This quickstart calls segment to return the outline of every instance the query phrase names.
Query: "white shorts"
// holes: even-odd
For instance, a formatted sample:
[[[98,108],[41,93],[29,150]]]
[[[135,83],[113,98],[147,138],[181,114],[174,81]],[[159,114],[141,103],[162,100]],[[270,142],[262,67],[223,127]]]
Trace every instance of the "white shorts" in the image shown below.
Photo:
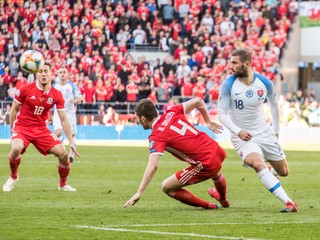
[[[70,124],[71,130],[72,130],[72,134],[75,135],[77,132],[76,115],[74,114],[68,114],[67,117]],[[62,129],[61,121],[60,120],[57,110],[54,110],[53,121],[54,130],[58,129]]]
[[[275,161],[280,161],[285,159],[286,157],[280,145],[276,136],[271,128],[268,128],[267,130],[257,135],[253,136],[251,140],[247,142],[243,141],[238,136],[232,135],[231,140],[232,143],[239,156],[244,160],[249,154],[254,153],[258,153],[262,155],[266,161],[270,160]]]

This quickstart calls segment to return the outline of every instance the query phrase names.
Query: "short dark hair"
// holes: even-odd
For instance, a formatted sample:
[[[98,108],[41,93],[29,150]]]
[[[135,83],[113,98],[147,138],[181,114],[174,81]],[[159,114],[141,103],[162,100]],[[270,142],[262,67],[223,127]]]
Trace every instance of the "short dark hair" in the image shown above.
[[[231,56],[239,56],[239,60],[243,63],[247,61],[252,62],[252,57],[249,51],[245,49],[238,49],[234,51],[231,54]]]
[[[44,64],[45,65],[49,66],[50,70],[51,68],[51,64],[47,61],[45,61]]]
[[[140,99],[134,109],[134,111],[136,114],[136,115],[140,117],[143,116],[149,121],[153,120],[154,118],[158,117],[158,112],[153,102],[149,99]]]

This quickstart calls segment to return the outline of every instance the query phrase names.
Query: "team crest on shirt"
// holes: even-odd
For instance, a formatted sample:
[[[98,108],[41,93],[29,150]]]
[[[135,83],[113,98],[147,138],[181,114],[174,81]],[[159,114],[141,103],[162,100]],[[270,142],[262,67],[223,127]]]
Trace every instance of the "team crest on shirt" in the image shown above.
[[[249,98],[253,97],[253,91],[251,90],[247,90],[246,93],[247,98]]]
[[[52,104],[53,102],[53,98],[49,97],[51,98],[48,98],[47,103],[48,104]]]
[[[259,89],[257,92],[258,96],[261,97],[262,97],[264,93],[263,89]]]

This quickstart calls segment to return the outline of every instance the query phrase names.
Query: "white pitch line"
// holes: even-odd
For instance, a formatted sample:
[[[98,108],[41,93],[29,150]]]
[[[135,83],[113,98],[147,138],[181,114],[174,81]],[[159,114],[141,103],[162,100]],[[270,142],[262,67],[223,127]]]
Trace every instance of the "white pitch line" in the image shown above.
[[[88,229],[101,230],[106,231],[125,232],[145,233],[155,234],[164,235],[168,235],[185,236],[198,237],[216,239],[221,239],[240,240],[238,239],[245,240],[261,240],[263,239],[251,238],[238,237],[224,236],[206,235],[202,234],[190,233],[186,233],[166,232],[157,231],[141,230],[136,230],[130,229],[116,228],[104,227],[106,228],[101,227],[89,226],[74,226],[77,228]]]
[[[133,224],[113,225],[107,225],[106,227],[110,228],[127,227],[159,227],[163,226],[167,227],[174,226],[188,226],[207,225],[249,225],[247,224],[254,225],[259,225],[284,224],[288,225],[291,224],[302,224],[319,223],[317,222],[266,222],[256,223],[258,222],[250,223],[246,222],[242,223],[236,223],[228,222],[224,223],[220,222],[221,223],[191,223],[171,224],[165,224],[167,223],[161,224]]]

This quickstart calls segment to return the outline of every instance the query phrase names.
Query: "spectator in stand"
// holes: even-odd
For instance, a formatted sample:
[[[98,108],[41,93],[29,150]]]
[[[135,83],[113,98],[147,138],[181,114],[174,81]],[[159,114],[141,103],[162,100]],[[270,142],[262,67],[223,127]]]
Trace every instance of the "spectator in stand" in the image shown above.
[[[206,40],[205,43],[205,44],[201,49],[205,56],[206,58],[209,54],[209,53],[213,54],[214,53],[214,49],[213,48],[210,44],[210,40]]]
[[[13,83],[14,82],[14,78],[13,77],[9,72],[9,67],[6,67],[4,70],[4,75],[2,76],[5,83],[8,84],[11,82]]]
[[[176,73],[178,81],[178,84],[180,87],[183,83],[185,78],[189,76],[191,72],[191,68],[186,64],[186,61],[182,61],[180,65],[177,68]]]
[[[193,89],[193,95],[194,97],[198,97],[204,100],[205,99],[206,91],[206,87],[205,85],[204,78],[200,76],[198,76],[197,79],[197,81]]]
[[[140,24],[138,24],[137,29],[134,29],[132,33],[132,35],[134,39],[134,44],[139,45],[141,45],[147,42],[146,33],[142,28],[142,25]]]
[[[170,56],[169,56],[164,59],[162,64],[160,68],[160,72],[162,76],[168,76],[170,71],[170,70],[174,70],[175,72],[175,68],[173,58]]]
[[[309,117],[308,116],[310,126],[318,126],[319,128],[320,124],[320,103],[318,101],[314,100],[311,104],[311,107]]]
[[[181,92],[182,102],[184,102],[190,100],[193,96],[193,91],[194,85],[191,81],[190,77],[186,77],[184,82],[181,88]]]
[[[179,20],[180,21],[182,21],[187,14],[188,14],[190,7],[190,6],[187,1],[188,0],[182,0],[182,2],[178,8]]]
[[[161,50],[165,52],[168,52],[170,49],[170,32],[168,32],[160,31],[159,34],[159,45]]]
[[[7,96],[8,84],[4,82],[4,78],[0,75],[0,101],[1,101],[5,100]]]
[[[121,44],[126,45],[129,40],[130,40],[131,36],[131,34],[127,31],[125,31],[125,30],[121,28],[119,31],[119,32],[116,36],[117,41],[123,43]]]
[[[83,102],[85,105],[86,112],[87,114],[91,114],[94,107],[94,105],[96,102],[95,89],[93,85],[93,81],[92,80],[88,80],[88,81],[84,87],[83,94],[84,101]]]
[[[7,92],[7,96],[5,100],[8,101],[13,101],[14,99],[15,93],[16,95],[17,90],[13,83],[11,81],[8,86]]]
[[[227,17],[226,17],[222,23],[221,21],[220,27],[220,31],[222,35],[224,35],[231,36],[231,35],[235,29],[235,26],[233,22]]]
[[[214,20],[212,16],[210,15],[210,11],[208,8],[205,12],[205,14],[202,19],[201,22],[207,29],[211,35],[212,31],[213,33]]]
[[[169,0],[167,5],[164,6],[162,12],[163,19],[163,23],[166,25],[170,25],[171,24],[175,14],[175,12],[174,8],[172,4],[172,0]]]
[[[162,78],[160,85],[156,88],[157,98],[157,103],[163,103],[159,105],[159,109],[162,109],[164,103],[168,102],[169,98],[169,88],[165,78]]]
[[[156,106],[157,104],[157,94],[156,89],[152,89],[150,95],[149,93],[148,99],[150,99]]]
[[[149,78],[145,76],[141,76],[141,81],[138,85],[138,100],[145,98],[149,98],[148,97],[151,93],[151,84]]]
[[[175,49],[173,56],[174,56],[174,60],[177,62],[180,62],[181,56],[182,56],[184,51],[185,51],[184,45],[181,43],[179,43],[178,48]]]
[[[9,64],[9,70],[10,74],[13,78],[17,77],[19,69],[20,69],[20,66],[18,62],[17,63],[17,58],[14,56],[13,56],[10,61]]]
[[[106,79],[104,83],[104,88],[105,86],[106,92],[105,101],[107,102],[111,102],[113,98],[114,92],[114,91],[111,79]]]
[[[209,106],[213,106],[212,105],[217,103],[219,95],[219,90],[220,88],[218,83],[214,81],[214,82],[213,86],[212,86],[208,88],[207,86],[207,91],[209,96],[208,103]],[[207,85],[208,87],[208,84]]]
[[[99,106],[98,114],[100,115],[104,115],[105,113],[105,106],[102,102]]]
[[[21,70],[20,72],[19,70],[18,75],[14,80],[16,89],[17,88],[18,89],[23,85],[26,83],[27,83],[27,79],[23,76],[23,72]]]
[[[309,101],[312,102],[316,101],[317,99],[315,91],[314,87],[313,89],[312,87],[309,91],[308,98],[309,96]]]
[[[113,107],[109,106],[105,111],[105,113],[103,117],[103,123],[107,126],[113,126],[117,124],[119,119],[119,115]]]
[[[135,102],[137,101],[138,93],[139,93],[138,86],[131,77],[130,75],[128,79],[128,84],[126,85],[127,99],[128,102]]]
[[[3,76],[4,74],[4,70],[8,65],[8,63],[5,59],[5,55],[1,54],[3,55],[0,55],[0,76]],[[0,36],[0,43],[1,41],[1,35]],[[1,34],[1,30],[0,33]]]
[[[188,59],[188,65],[192,70],[194,67],[194,66],[198,67],[199,69],[200,65],[197,59],[196,58],[195,54],[193,54],[192,53],[191,58]]]
[[[100,76],[96,83],[95,91],[96,101],[98,103],[105,102],[105,100],[107,95],[107,91],[104,85],[104,83]]]
[[[115,107],[118,112],[123,111],[121,110],[126,110],[127,97],[127,93],[125,87],[125,85],[121,83],[121,79],[119,78],[118,77],[115,85],[114,88],[114,97],[113,99],[115,103]]]

